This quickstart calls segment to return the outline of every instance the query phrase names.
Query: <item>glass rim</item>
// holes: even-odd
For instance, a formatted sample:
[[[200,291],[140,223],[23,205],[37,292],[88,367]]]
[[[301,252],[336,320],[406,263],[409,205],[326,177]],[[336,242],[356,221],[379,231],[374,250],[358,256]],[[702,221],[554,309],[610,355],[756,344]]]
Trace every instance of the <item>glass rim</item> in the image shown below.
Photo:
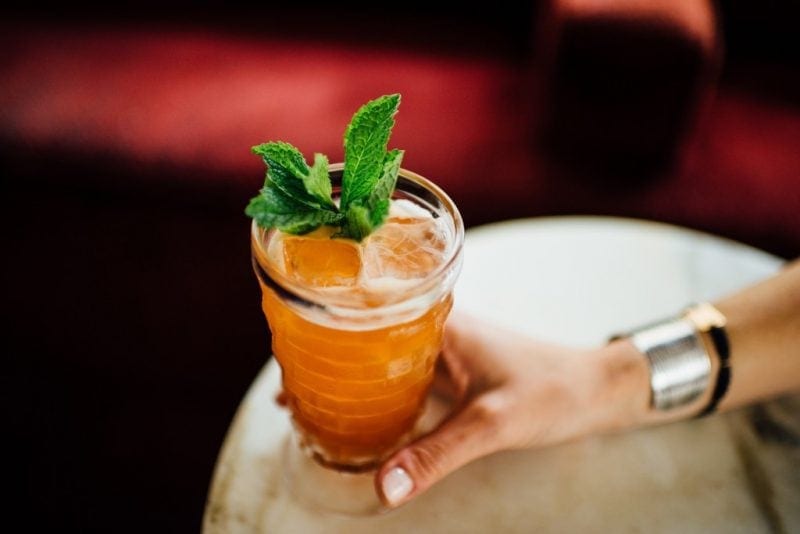
[[[406,304],[413,306],[415,299],[429,295],[441,280],[446,280],[449,273],[455,269],[457,274],[460,267],[464,242],[464,223],[456,204],[439,186],[417,173],[401,168],[398,176],[426,190],[435,196],[451,219],[453,227],[453,241],[444,260],[440,265],[417,283],[402,288],[397,291],[398,296],[376,305],[368,305],[362,300],[350,299],[326,292],[317,288],[311,288],[292,280],[268,261],[261,262],[258,258],[268,258],[265,236],[279,230],[262,228],[253,220],[251,224],[251,245],[258,248],[259,254],[253,254],[253,266],[259,278],[263,283],[277,292],[282,298],[287,298],[304,307],[310,307],[323,310],[327,312],[352,318],[367,317],[382,313],[398,313],[404,311]],[[343,171],[344,163],[334,163],[329,166],[329,171],[334,172]],[[449,292],[451,285],[443,293]]]
[[[434,195],[451,218],[453,227],[453,240],[446,257],[439,266],[417,283],[406,286],[399,290],[400,297],[387,299],[384,303],[370,306],[361,301],[346,302],[349,299],[335,299],[333,295],[317,288],[310,288],[292,280],[268,261],[261,262],[259,258],[268,259],[266,234],[279,230],[262,228],[253,220],[251,224],[251,245],[258,248],[259,254],[253,254],[252,261],[258,277],[266,285],[277,291],[284,298],[289,298],[298,304],[331,312],[342,312],[349,317],[371,316],[377,313],[401,311],[405,304],[416,298],[430,294],[439,281],[446,278],[453,269],[459,270],[465,235],[463,220],[457,207],[451,198],[436,184],[415,172],[401,168],[398,176],[421,187]],[[334,163],[329,166],[329,172],[343,171],[344,163]]]

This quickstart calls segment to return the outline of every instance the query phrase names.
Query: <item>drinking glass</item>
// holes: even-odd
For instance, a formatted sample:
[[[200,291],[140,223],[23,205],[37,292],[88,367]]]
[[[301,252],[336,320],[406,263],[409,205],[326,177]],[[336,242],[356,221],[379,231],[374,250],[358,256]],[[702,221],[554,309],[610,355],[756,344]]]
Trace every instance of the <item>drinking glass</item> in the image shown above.
[[[308,257],[330,268],[330,254],[341,254],[337,240],[285,237],[277,229],[263,229],[253,222],[251,236],[253,266],[262,291],[262,306],[272,334],[272,349],[282,373],[282,396],[291,414],[294,432],[291,441],[286,447],[286,478],[295,494],[312,506],[350,513],[372,510],[377,504],[370,479],[376,466],[413,437],[433,379],[434,365],[440,351],[445,321],[452,305],[452,290],[461,267],[464,232],[462,219],[453,201],[435,184],[413,172],[401,168],[392,200],[410,203],[428,220],[392,218],[391,239],[382,255],[399,277],[379,272],[369,287],[359,283],[339,289],[304,282],[302,277],[291,276],[280,262],[292,262],[289,239],[295,247],[316,247]],[[438,232],[435,251],[416,257],[404,254],[429,237],[428,230]],[[334,199],[339,195],[343,164],[331,165]],[[274,247],[283,238],[281,254],[274,254]]]

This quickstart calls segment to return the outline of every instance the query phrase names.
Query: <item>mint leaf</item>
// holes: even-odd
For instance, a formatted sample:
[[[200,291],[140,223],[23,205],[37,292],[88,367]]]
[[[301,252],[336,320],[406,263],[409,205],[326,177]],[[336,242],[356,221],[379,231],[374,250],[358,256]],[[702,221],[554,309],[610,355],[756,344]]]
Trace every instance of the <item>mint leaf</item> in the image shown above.
[[[285,172],[294,176],[308,175],[309,169],[304,158],[298,149],[288,143],[280,141],[266,143],[252,147],[252,153],[262,156],[266,164],[271,167],[279,167]]]
[[[342,193],[340,208],[345,212],[352,203],[366,199],[371,193],[380,177],[388,141],[400,101],[400,94],[394,94],[380,97],[367,103],[356,112],[346,130],[344,139],[345,161],[342,183]]]
[[[331,199],[331,190],[330,181],[327,175],[327,158],[321,155],[315,155],[315,161],[314,168],[310,169],[300,151],[290,144],[283,142],[271,142],[252,147],[254,154],[260,155],[267,166],[267,179],[285,194],[300,203],[313,208],[327,207],[336,210],[335,205]],[[327,192],[322,180],[327,181]]]
[[[361,240],[383,224],[389,212],[391,197],[394,190],[404,152],[396,149],[385,154],[381,173],[370,194],[367,198],[354,201],[350,204],[345,212],[345,226],[337,236],[342,237],[349,237],[357,241]]]
[[[345,215],[345,225],[342,231],[342,237],[348,237],[360,242],[365,237],[371,233],[373,229],[370,219],[370,213],[367,208],[360,205],[351,205],[348,209]]]
[[[268,181],[258,196],[252,198],[245,210],[246,214],[254,219],[259,226],[266,228],[276,228],[287,233],[296,234],[301,234],[309,232],[324,224],[339,224],[345,217],[341,214],[330,210],[310,208],[287,195],[272,182]]]
[[[319,153],[315,153],[314,158],[314,163],[310,170],[309,174],[303,180],[306,191],[316,199],[324,206],[337,210],[336,206],[332,200],[332,186],[328,171],[328,157]]]
[[[367,200],[366,204],[370,212],[370,221],[374,229],[382,225],[389,211],[391,197],[394,190],[404,154],[403,150],[393,149],[386,154],[384,159],[382,172],[371,193]]]

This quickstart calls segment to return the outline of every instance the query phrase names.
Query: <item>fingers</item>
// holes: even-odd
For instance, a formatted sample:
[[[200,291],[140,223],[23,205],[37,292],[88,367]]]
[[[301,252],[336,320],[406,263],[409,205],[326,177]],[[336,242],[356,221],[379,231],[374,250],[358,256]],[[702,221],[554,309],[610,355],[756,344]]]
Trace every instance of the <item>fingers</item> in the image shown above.
[[[466,388],[457,377],[448,364],[445,352],[442,352],[436,360],[434,376],[431,388],[431,393],[439,398],[452,403],[457,401],[462,398]]]
[[[432,389],[443,394],[449,394],[453,388],[450,375],[451,375],[447,365],[442,356],[443,356],[441,352],[438,356],[434,365],[434,379],[432,385]]]
[[[376,491],[384,503],[390,507],[395,507],[406,502],[425,491],[437,482],[460,467],[478,458],[503,448],[502,437],[498,430],[502,424],[502,404],[497,396],[487,395],[470,403],[430,434],[400,450],[381,467],[376,476]]]
[[[432,392],[442,398],[452,402],[461,401],[466,393],[470,378],[468,369],[463,364],[463,351],[459,352],[458,340],[461,335],[458,325],[451,320],[446,327],[442,350],[436,362]]]

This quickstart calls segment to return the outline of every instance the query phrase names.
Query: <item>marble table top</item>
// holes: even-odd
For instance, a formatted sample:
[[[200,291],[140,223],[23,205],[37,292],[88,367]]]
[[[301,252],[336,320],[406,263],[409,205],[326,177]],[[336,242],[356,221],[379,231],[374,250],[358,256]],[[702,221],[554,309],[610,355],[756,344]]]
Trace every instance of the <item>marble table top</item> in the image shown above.
[[[281,476],[281,450],[289,431],[288,415],[273,403],[280,380],[279,368],[271,361],[255,380],[239,408],[219,456],[204,517],[204,533],[357,532],[800,532],[800,397],[789,397],[725,414],[614,435],[597,436],[550,448],[496,454],[466,466],[408,505],[389,513],[366,517],[332,515],[303,506],[286,489]],[[590,217],[567,217],[509,221],[468,231],[464,267],[455,295],[457,307],[546,340],[586,347],[604,343],[609,335],[674,313],[693,301],[712,300],[776,272],[781,260],[740,244],[672,226],[633,220]]]

